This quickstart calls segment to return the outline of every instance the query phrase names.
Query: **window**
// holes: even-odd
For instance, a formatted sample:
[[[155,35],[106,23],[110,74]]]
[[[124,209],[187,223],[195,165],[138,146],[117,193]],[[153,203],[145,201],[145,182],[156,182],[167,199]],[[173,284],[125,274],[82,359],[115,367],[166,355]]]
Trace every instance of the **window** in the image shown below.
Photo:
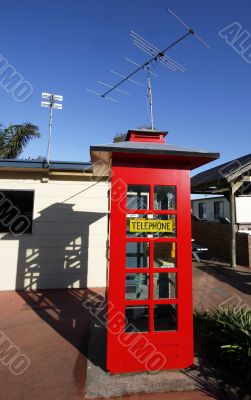
[[[145,185],[128,185],[127,192],[127,209],[149,209],[149,190],[150,190],[149,186]]]
[[[177,330],[177,305],[175,304],[162,304],[160,305],[155,305],[154,308],[154,330],[157,331],[162,331]]]
[[[171,299],[171,298],[175,299],[176,297],[176,273],[154,273],[154,299]]]
[[[155,242],[154,245],[154,267],[157,268],[170,268],[176,267],[176,243],[172,242]]]
[[[149,266],[149,243],[145,242],[128,242],[126,245],[126,267],[129,268],[148,268]]]
[[[126,224],[126,247],[124,289],[125,319],[124,329],[126,333],[148,332],[159,332],[178,331],[178,285],[177,242],[177,209],[178,205],[177,196],[177,188],[173,185],[160,185],[128,184],[127,189]]]
[[[148,299],[149,297],[149,274],[139,273],[134,273],[132,274],[126,274],[126,279],[125,284],[126,286],[125,297],[127,300]]]
[[[0,233],[10,233],[17,236],[26,233],[32,233],[32,222],[34,199],[34,192],[29,190],[25,191],[17,190],[0,190]]]
[[[129,333],[129,332],[133,333],[134,332],[148,332],[149,330],[149,311],[147,306],[143,306],[137,305],[139,306],[127,306],[125,310],[125,318],[126,316],[125,325],[125,332]]]
[[[205,219],[207,218],[206,211],[206,203],[204,202],[200,203],[199,204],[199,218],[201,219]]]
[[[222,201],[216,201],[218,202],[214,202],[214,219],[219,219],[224,218],[224,202]]]
[[[175,210],[176,208],[176,188],[173,186],[155,186],[154,189],[154,206],[155,210]]]

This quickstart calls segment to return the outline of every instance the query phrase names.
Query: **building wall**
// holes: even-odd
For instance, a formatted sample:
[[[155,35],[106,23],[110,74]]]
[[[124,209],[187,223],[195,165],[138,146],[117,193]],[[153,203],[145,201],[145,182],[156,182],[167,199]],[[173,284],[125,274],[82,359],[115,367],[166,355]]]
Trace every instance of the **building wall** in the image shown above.
[[[192,236],[198,244],[204,247],[208,248],[208,252],[203,254],[203,258],[207,258],[226,262],[230,262],[231,231],[231,225],[204,221],[192,221]],[[236,232],[236,248],[237,264],[249,267],[251,267],[251,235],[246,233]]]
[[[250,224],[251,222],[251,196],[239,196],[241,197],[236,197],[236,222],[240,224]]]
[[[48,183],[41,183],[42,176],[35,174],[23,175],[19,172],[18,175],[1,173],[0,190],[8,189],[35,190],[34,203],[33,232],[16,238],[10,234],[0,234],[0,290],[56,288],[106,287],[106,244],[108,225],[108,184],[104,182],[96,182],[87,177],[83,178],[51,177]]]
[[[207,220],[209,221],[213,221],[214,219],[214,202],[221,201],[225,202],[224,203],[224,217],[229,219],[230,221],[230,211],[229,204],[228,200],[224,197],[216,197],[212,198],[206,198],[196,199],[192,200],[192,206],[193,214],[194,216],[199,217],[199,203],[206,203],[206,210]]]

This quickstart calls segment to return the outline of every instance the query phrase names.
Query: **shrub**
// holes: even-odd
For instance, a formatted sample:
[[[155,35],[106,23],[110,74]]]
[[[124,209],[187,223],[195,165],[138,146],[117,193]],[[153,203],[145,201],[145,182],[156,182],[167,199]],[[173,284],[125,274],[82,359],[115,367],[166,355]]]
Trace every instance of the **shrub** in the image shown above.
[[[230,308],[226,310],[199,311],[195,310],[195,324],[197,341],[206,357],[219,367],[222,367],[225,372],[231,380],[231,382],[236,384],[241,387],[246,394],[251,394],[251,311],[244,308]]]

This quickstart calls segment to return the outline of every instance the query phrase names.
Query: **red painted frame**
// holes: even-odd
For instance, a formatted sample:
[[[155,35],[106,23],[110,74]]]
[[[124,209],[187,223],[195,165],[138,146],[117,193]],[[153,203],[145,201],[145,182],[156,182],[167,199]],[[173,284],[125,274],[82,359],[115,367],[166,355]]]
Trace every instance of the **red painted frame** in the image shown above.
[[[184,368],[192,365],[194,360],[193,347],[193,319],[192,296],[192,267],[191,244],[191,217],[190,194],[190,169],[173,169],[171,164],[156,168],[153,163],[148,166],[140,164],[138,159],[138,165],[129,166],[114,162],[112,168],[111,192],[110,239],[110,254],[108,288],[107,357],[107,369],[112,373],[138,372],[148,370],[171,369]],[[147,214],[176,214],[176,238],[126,238],[126,213],[133,214],[133,210],[126,210],[126,193],[128,184],[150,185],[150,210],[147,210]],[[167,272],[167,268],[163,271],[163,269],[153,268],[153,242],[177,242],[176,251],[176,268],[170,268],[168,272],[177,272],[177,294],[176,299],[169,299],[153,300],[153,273],[160,272]],[[153,304],[178,304],[178,331],[156,332],[153,328]],[[147,305],[149,309],[149,333],[125,333],[125,306],[138,304]],[[140,272],[149,273],[149,300],[125,300],[125,272]],[[130,268],[126,270],[126,241],[131,242],[150,242],[149,268],[137,269]],[[154,185],[176,186],[176,211],[171,211],[154,210]],[[137,210],[137,214],[146,214],[146,210]]]

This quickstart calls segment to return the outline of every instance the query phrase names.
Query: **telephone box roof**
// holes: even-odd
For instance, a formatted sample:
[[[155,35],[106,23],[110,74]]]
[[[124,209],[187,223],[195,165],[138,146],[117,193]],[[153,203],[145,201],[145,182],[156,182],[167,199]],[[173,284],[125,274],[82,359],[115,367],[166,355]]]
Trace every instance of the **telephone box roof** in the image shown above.
[[[219,158],[219,153],[196,149],[176,146],[165,143],[163,139],[166,135],[166,132],[160,131],[145,130],[134,130],[128,131],[127,140],[121,142],[106,144],[94,145],[90,146],[90,150],[93,167],[93,171],[95,175],[108,175],[108,172],[112,159],[132,159],[136,154],[142,157],[145,156],[147,160],[153,157],[160,160],[165,160],[169,159],[182,165],[186,165],[186,168],[193,169]],[[139,140],[135,139],[134,136],[138,134],[142,135]],[[156,138],[151,141],[150,137],[154,137]],[[161,137],[161,139],[157,139],[157,137]]]

